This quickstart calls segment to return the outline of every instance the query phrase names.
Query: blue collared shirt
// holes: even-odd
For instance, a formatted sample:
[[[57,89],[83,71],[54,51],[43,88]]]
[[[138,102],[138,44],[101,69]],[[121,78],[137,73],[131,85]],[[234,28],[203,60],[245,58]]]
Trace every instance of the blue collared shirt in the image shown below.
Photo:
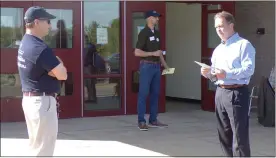
[[[221,80],[216,81],[215,85],[216,84],[228,85],[239,84],[249,84],[250,79],[254,72],[255,66],[255,53],[256,55],[255,49],[249,41],[241,37],[240,37],[238,33],[233,34],[224,44],[223,42],[216,47],[214,51],[211,59],[212,65],[212,67],[220,69],[223,69],[226,73],[226,78]]]

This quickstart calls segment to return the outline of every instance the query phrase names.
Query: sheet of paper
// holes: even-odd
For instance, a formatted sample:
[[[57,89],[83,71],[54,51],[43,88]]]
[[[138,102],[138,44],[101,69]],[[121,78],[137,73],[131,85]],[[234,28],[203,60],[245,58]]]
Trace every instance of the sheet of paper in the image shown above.
[[[211,66],[207,65],[207,64],[195,61],[193,61],[202,67],[211,68]]]
[[[167,68],[169,69],[165,69],[162,71],[162,75],[170,74],[174,74],[175,68]]]
[[[97,34],[97,44],[107,44],[108,42],[108,33],[107,28],[97,28],[96,32]]]

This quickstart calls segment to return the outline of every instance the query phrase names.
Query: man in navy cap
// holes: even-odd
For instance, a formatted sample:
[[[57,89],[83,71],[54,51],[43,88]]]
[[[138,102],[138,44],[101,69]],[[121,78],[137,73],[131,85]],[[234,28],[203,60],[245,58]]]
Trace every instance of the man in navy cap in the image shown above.
[[[158,121],[157,117],[158,111],[158,104],[160,87],[161,73],[160,69],[161,63],[165,68],[169,68],[168,67],[163,57],[161,49],[160,35],[159,31],[154,28],[158,23],[160,15],[157,11],[152,10],[145,13],[145,17],[147,22],[147,24],[144,29],[141,30],[138,36],[138,40],[136,46],[135,52],[135,56],[139,57],[141,58],[140,63],[140,70],[138,101],[138,128],[143,131],[147,131],[148,127],[167,127],[167,125],[162,123]],[[146,99],[150,92],[150,114],[149,121],[148,126],[144,117],[146,110]]]
[[[56,17],[50,14],[42,7],[30,7],[26,12],[24,17],[26,28],[26,32],[21,42],[18,52],[18,58],[17,63],[22,86],[23,95],[22,104],[23,109],[28,130],[29,140],[29,144],[32,156],[53,156],[57,136],[58,128],[57,108],[56,106],[57,102],[56,97],[60,90],[60,80],[67,80],[67,71],[62,62],[59,58],[55,56],[51,48],[49,48],[43,40],[43,37],[47,36],[51,27],[50,20]]]

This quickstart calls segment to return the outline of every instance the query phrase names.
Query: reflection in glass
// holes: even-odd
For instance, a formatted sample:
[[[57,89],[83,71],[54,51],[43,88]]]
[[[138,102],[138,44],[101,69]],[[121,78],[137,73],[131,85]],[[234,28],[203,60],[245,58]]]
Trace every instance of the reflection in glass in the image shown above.
[[[121,80],[118,78],[109,78],[108,80],[99,78],[85,78],[84,81],[84,106],[85,110],[102,110],[119,109],[121,104]]]
[[[21,84],[19,74],[0,74],[1,82],[1,98],[4,97],[21,97],[22,95]]]
[[[132,27],[133,25],[132,34],[132,45],[134,49],[136,46],[137,41],[138,39],[138,35],[142,28],[143,29],[145,27],[146,23],[144,12],[136,12],[132,13]]]
[[[19,74],[0,74],[1,82],[1,98],[6,97],[22,97],[22,88]],[[70,72],[68,72],[68,79],[65,81],[61,82],[61,89],[60,96],[65,96],[72,95],[73,93],[73,84],[74,86],[73,79],[73,74]]]
[[[89,74],[108,74],[113,73],[117,74],[121,72],[120,59],[120,13],[119,2],[94,2],[84,1],[84,28],[85,34],[84,38],[85,43],[84,58],[84,69],[88,70],[83,70]]]
[[[102,74],[110,72],[110,67],[108,63],[107,63],[103,57],[97,50],[96,46],[88,41],[88,37],[89,36],[85,35],[85,50],[84,55],[85,53],[84,60],[84,74],[88,75],[97,74]]]
[[[214,15],[215,17],[216,13],[209,13],[208,16],[208,33],[207,31],[208,35],[208,48],[215,48],[219,45],[221,41],[219,37],[216,32],[216,30],[214,26]]]
[[[1,27],[0,38],[1,48],[18,48],[20,44],[20,42],[24,34],[23,19],[23,8],[1,8]]]
[[[74,88],[73,90],[74,83],[73,80],[73,76],[72,72],[67,72],[67,80],[63,81],[61,81],[61,89],[60,96],[66,96],[73,95]]]
[[[45,42],[52,48],[72,48],[73,36],[73,12],[72,10],[60,9],[46,9],[49,13],[54,15],[57,18],[51,20],[51,31],[50,31],[48,36],[45,37]]]

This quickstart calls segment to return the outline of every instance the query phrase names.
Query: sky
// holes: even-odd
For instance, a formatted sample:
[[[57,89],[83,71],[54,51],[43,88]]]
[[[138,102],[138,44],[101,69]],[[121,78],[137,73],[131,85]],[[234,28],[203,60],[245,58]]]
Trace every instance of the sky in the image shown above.
[[[84,25],[90,25],[88,24],[92,22],[90,21],[96,21],[102,25],[107,26],[109,25],[112,20],[118,18],[119,16],[119,2],[84,2]]]

